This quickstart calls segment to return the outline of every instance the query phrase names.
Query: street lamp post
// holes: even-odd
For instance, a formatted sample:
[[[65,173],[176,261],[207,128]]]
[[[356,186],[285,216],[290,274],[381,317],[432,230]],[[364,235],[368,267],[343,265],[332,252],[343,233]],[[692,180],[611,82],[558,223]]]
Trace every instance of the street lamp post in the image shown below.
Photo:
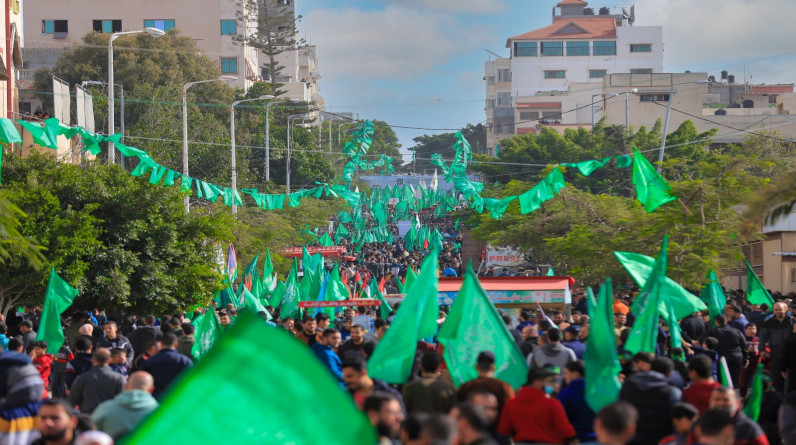
[[[142,30],[112,33],[109,38],[108,57],[108,82],[109,88],[108,111],[108,133],[112,135],[115,128],[114,78],[113,55],[113,41],[120,36],[125,35],[145,33],[149,34],[155,37],[165,36],[165,32],[159,29],[151,27],[148,27]],[[108,148],[108,159],[110,164],[115,163],[115,149],[113,143],[109,141]]]
[[[676,82],[672,82],[670,88],[669,95],[663,129],[662,140],[659,152],[657,170],[660,174],[664,155],[665,144],[666,144],[668,126],[674,90],[674,85],[693,84],[704,84],[709,82],[706,80],[696,80],[698,81]]]
[[[264,95],[256,98],[234,101],[231,106],[231,119],[230,123],[231,145],[231,188],[236,191],[237,188],[236,152],[235,127],[235,108],[238,104],[252,101],[273,99],[274,95]],[[237,207],[233,198],[232,209],[232,213],[237,215]]]
[[[290,158],[291,138],[291,134],[290,123],[291,119],[303,116],[307,113],[300,113],[298,114],[290,115],[287,119],[287,147],[286,170],[286,193],[290,195]]]
[[[183,151],[182,155],[183,167],[183,175],[187,178],[189,174],[188,163],[188,142],[187,107],[187,95],[188,89],[194,85],[211,82],[222,81],[233,81],[238,79],[232,76],[222,76],[216,79],[210,79],[191,82],[186,83],[183,87],[182,93],[183,131]],[[190,210],[189,197],[187,194],[184,198],[184,203],[187,214]]]
[[[272,105],[287,103],[297,103],[301,101],[293,99],[284,101],[270,102],[266,105],[266,141],[265,164],[265,180],[268,181],[270,180],[270,127],[269,110]]]
[[[119,84],[115,84],[114,86],[118,86],[120,89],[120,122],[121,142],[124,143],[125,125],[125,107],[124,92],[123,85]],[[81,84],[84,88],[87,85],[107,85],[107,82],[90,80],[81,82]],[[124,168],[124,156],[120,154],[120,159],[122,167]]]

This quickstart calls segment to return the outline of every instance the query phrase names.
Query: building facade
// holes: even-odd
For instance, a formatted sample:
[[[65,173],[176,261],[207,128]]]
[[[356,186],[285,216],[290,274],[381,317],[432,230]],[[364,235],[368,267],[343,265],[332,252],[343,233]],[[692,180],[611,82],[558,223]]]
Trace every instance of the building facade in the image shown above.
[[[490,129],[487,142],[490,147],[505,137],[534,131],[540,120],[568,124],[591,124],[590,112],[573,110],[591,105],[593,96],[601,93],[603,78],[611,73],[646,74],[663,72],[663,49],[662,26],[633,26],[635,19],[635,9],[589,8],[587,2],[580,0],[562,0],[553,9],[552,25],[508,38],[506,46],[510,51],[510,57],[487,61],[485,79],[487,87],[486,113]]]

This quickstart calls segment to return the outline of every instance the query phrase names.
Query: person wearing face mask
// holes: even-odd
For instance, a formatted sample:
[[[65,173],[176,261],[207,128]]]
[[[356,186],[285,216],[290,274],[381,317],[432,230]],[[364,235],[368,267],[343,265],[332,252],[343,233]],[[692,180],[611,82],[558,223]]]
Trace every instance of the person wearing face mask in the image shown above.
[[[507,402],[501,414],[498,426],[498,433],[511,437],[516,444],[527,443],[548,444],[577,443],[576,431],[569,421],[562,405],[557,399],[551,397],[554,391],[554,382],[555,374],[546,368],[529,370],[526,386],[521,388],[516,396]]]

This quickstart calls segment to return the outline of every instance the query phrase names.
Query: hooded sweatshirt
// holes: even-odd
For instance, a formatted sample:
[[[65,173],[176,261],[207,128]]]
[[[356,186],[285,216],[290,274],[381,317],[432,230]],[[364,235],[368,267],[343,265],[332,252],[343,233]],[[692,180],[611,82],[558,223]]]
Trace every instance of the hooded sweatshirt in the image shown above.
[[[521,442],[559,444],[576,437],[576,431],[570,423],[562,405],[558,400],[551,398],[538,388],[527,386],[521,388],[516,396],[507,402],[500,417],[498,425],[498,432],[503,435],[513,437],[515,442]]]
[[[539,369],[549,365],[555,366],[562,370],[569,363],[577,360],[575,353],[570,349],[559,342],[553,343],[546,343],[534,351],[530,357],[529,362],[530,367],[534,369]]]
[[[123,435],[133,429],[145,416],[158,407],[158,403],[154,397],[149,393],[141,390],[129,390],[119,394],[114,398],[104,402],[99,405],[92,414],[92,418],[96,424],[98,429],[107,433],[116,441]]]
[[[666,376],[656,371],[648,371],[635,374],[625,381],[618,398],[630,403],[638,410],[637,432],[630,444],[646,444],[657,443],[663,438],[673,433],[673,428],[670,421],[662,422],[661,419],[670,419],[671,406],[681,400],[682,394],[681,390],[670,383]]]

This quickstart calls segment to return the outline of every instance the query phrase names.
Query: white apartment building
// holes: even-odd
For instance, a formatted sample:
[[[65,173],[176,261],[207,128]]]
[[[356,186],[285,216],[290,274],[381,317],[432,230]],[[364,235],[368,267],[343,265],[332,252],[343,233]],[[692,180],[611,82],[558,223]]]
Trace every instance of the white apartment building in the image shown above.
[[[24,29],[24,45],[28,48],[61,48],[81,44],[83,36],[93,31],[105,33],[141,30],[149,26],[167,31],[175,27],[184,35],[194,38],[205,55],[217,61],[223,74],[238,77],[233,85],[246,89],[260,76],[258,53],[254,48],[235,41],[235,37],[242,36],[256,27],[253,23],[242,23],[238,16],[238,10],[242,7],[237,0],[147,0],[125,1],[90,0],[25,0],[23,21]]]
[[[2,21],[2,32],[3,37],[0,41],[0,106],[2,106],[2,117],[13,119],[17,117],[18,109],[18,90],[16,82],[16,71],[22,67],[23,61],[21,53],[22,27],[22,9],[21,0],[9,0],[7,9],[3,8],[1,17]]]
[[[510,57],[486,62],[487,103],[486,108],[489,127],[487,143],[491,147],[501,139],[516,134],[534,132],[539,119],[564,124],[591,124],[591,110],[592,96],[601,96],[603,77],[615,73],[644,74],[663,72],[663,49],[662,26],[633,26],[635,19],[635,8],[614,10],[605,6],[596,11],[584,0],[562,0],[553,8],[552,25],[508,38],[506,46],[510,51]],[[577,112],[569,111],[580,107],[585,107]]]

